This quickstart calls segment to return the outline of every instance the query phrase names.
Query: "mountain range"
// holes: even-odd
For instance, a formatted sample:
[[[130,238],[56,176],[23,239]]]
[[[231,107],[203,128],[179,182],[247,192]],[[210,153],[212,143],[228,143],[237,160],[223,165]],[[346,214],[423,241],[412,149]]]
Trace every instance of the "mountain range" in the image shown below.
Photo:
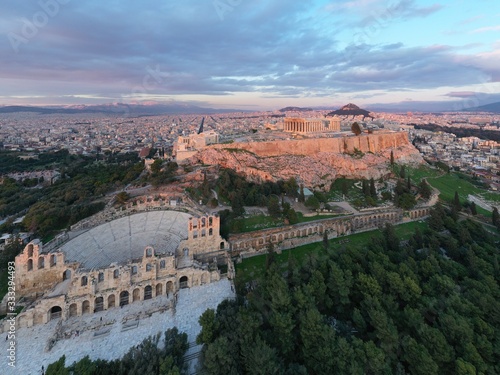
[[[137,116],[159,115],[166,114],[213,114],[217,113],[248,112],[237,109],[220,109],[206,108],[193,105],[176,103],[172,104],[153,104],[149,105],[139,104],[131,104],[115,103],[113,104],[91,105],[57,106],[36,107],[34,106],[0,106],[0,113],[17,113],[21,112],[43,114],[94,114],[98,113],[111,115],[124,116],[132,115]]]

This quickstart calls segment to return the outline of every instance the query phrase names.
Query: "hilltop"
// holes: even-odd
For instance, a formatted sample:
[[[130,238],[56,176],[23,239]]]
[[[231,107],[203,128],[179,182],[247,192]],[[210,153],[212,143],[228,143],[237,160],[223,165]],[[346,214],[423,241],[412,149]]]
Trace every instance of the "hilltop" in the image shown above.
[[[374,118],[370,113],[370,112],[360,108],[354,104],[350,103],[337,110],[333,111],[327,114],[327,116],[345,116],[343,117],[351,116],[355,117],[356,116],[363,116],[363,118],[367,117]]]

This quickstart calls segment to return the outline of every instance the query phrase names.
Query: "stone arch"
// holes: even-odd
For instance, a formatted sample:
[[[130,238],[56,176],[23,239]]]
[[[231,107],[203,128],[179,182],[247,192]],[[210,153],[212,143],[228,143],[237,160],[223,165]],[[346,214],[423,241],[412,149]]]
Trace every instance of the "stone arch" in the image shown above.
[[[115,296],[116,295],[112,294],[108,296],[108,308],[115,307]]]
[[[33,256],[33,252],[34,246],[31,244],[29,244],[28,247],[28,257],[32,257]]]
[[[213,229],[211,228],[209,228],[209,236],[212,236],[213,234]]]
[[[161,260],[160,263],[160,269],[164,269],[166,266],[166,262],[165,260]]]
[[[41,255],[38,259],[38,269],[42,269],[44,268],[45,258],[42,256]]]
[[[186,288],[190,287],[188,285],[188,281],[189,281],[187,276],[182,276],[179,280],[180,288],[183,289],[181,288]]]
[[[59,306],[53,306],[48,312],[48,318],[49,322],[51,320],[58,319],[62,317],[62,308]]]
[[[140,301],[140,290],[139,288],[135,288],[133,291],[132,302]]]
[[[152,287],[149,285],[144,288],[144,300],[147,300],[152,298]]]
[[[28,259],[27,265],[27,269],[28,271],[32,271],[33,269],[33,261],[32,259]]]
[[[113,271],[113,276],[116,280],[119,276],[119,271],[120,270],[116,269]]]
[[[166,291],[167,295],[170,293],[174,292],[174,286],[172,281],[168,281],[166,284]]]
[[[149,262],[147,265],[146,263],[146,272],[150,272],[152,270],[152,266]]]
[[[148,257],[152,257],[153,255],[153,251],[152,247],[146,247],[145,252],[145,256]]]
[[[88,283],[88,277],[86,276],[82,276],[81,281],[81,286],[86,286]]]
[[[127,291],[122,291],[120,294],[120,306],[128,305],[129,303],[129,292]]]
[[[77,316],[77,310],[78,312],[77,305],[76,303],[72,303],[69,307],[69,317],[72,317]]]
[[[156,296],[162,295],[162,284],[160,283],[156,285]]]
[[[72,279],[71,278],[71,271],[72,270],[68,269],[63,272],[63,281],[66,280]]]
[[[205,237],[206,235],[206,229],[202,229],[201,232],[201,237]]]
[[[278,236],[278,241],[282,242],[281,241],[283,240],[283,236],[284,235],[280,234]]]
[[[104,301],[103,297],[97,297],[96,299],[95,297],[94,308],[94,312],[104,311]]]
[[[224,249],[224,245],[225,247],[224,243],[225,242],[220,242],[220,249]]]
[[[57,258],[55,254],[52,254],[50,258],[50,267],[52,267],[56,265],[57,263]]]
[[[90,302],[88,300],[84,300],[86,301],[83,301],[82,306],[82,315],[85,314],[90,313]]]

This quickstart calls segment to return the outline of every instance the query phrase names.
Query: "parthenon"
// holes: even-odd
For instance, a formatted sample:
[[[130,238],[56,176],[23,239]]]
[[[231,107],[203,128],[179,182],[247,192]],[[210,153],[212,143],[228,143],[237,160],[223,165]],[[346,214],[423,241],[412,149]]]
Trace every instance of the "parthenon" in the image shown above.
[[[333,131],[340,131],[340,119],[335,117],[333,118],[311,118],[307,119],[303,118],[285,118],[284,122],[283,131],[288,132],[303,133]]]

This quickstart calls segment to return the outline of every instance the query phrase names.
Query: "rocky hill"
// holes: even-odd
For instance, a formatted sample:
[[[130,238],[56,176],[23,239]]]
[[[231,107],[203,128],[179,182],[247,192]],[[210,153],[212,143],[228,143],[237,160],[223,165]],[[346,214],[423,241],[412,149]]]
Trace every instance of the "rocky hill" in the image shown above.
[[[280,141],[241,143],[236,143],[228,145],[213,145],[201,151],[189,161],[194,164],[199,163],[207,165],[216,165],[226,168],[230,168],[245,175],[250,179],[260,181],[286,179],[299,176],[304,185],[308,187],[327,189],[334,180],[339,177],[362,178],[380,178],[389,174],[389,162],[392,149],[396,162],[404,164],[418,164],[424,161],[416,148],[408,141],[407,134],[402,132],[393,132],[335,138],[326,138]]]
[[[349,103],[341,108],[341,109],[328,113],[327,116],[335,116],[346,117],[353,116],[351,117],[359,116],[363,116],[363,118],[369,117],[373,119],[374,118],[370,113],[370,112],[362,109],[355,105],[351,103]]]

